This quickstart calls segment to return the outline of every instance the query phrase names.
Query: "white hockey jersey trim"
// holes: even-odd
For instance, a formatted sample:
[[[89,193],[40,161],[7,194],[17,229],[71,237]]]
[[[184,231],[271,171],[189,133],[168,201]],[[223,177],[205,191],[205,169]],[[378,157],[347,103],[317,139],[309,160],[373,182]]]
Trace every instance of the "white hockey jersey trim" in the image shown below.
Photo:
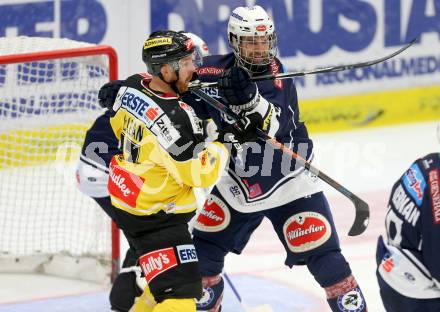
[[[407,251],[401,250],[384,242],[385,245],[389,253],[389,258],[383,259],[379,266],[378,271],[380,275],[386,283],[396,291],[405,296],[410,298],[423,299],[427,299],[440,298],[440,288],[438,288],[438,284],[431,276],[428,269],[412,255]]]
[[[81,155],[77,165],[76,176],[78,189],[84,194],[90,197],[95,198],[100,198],[109,196],[109,193],[107,187],[109,175],[108,174],[108,168],[105,167],[92,160]]]
[[[279,181],[268,193],[272,193],[267,197],[263,199],[256,198],[253,202],[249,198],[249,194],[243,194],[242,190],[244,186],[240,186],[229,174],[222,177],[218,184],[216,186],[221,194],[225,199],[234,209],[243,213],[250,213],[269,209],[281,206],[300,198],[317,193],[323,190],[320,180],[309,172],[301,169],[297,169],[303,171],[299,173],[294,172],[288,176],[291,179],[280,186],[278,186],[284,179]]]

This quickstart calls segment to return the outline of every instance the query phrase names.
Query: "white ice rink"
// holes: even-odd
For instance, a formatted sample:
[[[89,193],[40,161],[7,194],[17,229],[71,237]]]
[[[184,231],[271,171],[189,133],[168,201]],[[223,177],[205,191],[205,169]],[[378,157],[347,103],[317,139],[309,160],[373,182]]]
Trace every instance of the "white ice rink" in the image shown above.
[[[348,237],[347,232],[354,219],[354,210],[350,201],[332,189],[326,189],[340,237],[343,253],[351,265],[354,274],[364,292],[370,312],[383,312],[376,282],[374,257],[377,237],[384,229],[384,215],[391,185],[416,158],[440,150],[436,134],[436,122],[400,126],[359,130],[314,136],[316,158],[314,164],[337,181],[369,203],[371,211],[371,222],[365,233],[358,237]],[[227,259],[225,269],[248,306],[268,304],[277,312],[299,311],[304,312],[317,312],[328,311],[324,292],[314,280],[305,267],[295,267],[291,270],[284,266],[284,254],[282,246],[268,222],[264,222],[252,237],[251,241],[241,256],[230,255]],[[45,276],[31,275],[0,274],[0,312],[13,311],[109,311],[107,300],[108,287],[90,283]],[[223,311],[243,311],[227,285]]]

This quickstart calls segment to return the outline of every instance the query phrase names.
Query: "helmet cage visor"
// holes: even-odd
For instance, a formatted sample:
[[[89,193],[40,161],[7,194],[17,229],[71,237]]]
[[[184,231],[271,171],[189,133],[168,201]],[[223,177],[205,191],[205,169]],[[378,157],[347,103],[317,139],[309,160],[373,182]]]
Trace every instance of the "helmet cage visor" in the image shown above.
[[[238,61],[239,65],[243,66],[253,73],[264,72],[269,64],[273,61],[277,54],[277,40],[276,33],[274,32],[261,36],[238,36],[234,38],[231,38],[231,43],[236,57]]]

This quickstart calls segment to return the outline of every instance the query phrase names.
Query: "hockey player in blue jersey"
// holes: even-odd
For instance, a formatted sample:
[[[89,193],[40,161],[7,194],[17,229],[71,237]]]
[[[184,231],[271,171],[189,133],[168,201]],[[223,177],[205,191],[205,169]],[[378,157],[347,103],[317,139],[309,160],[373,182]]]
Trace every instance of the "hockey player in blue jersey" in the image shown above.
[[[415,161],[404,173],[394,185],[391,191],[385,223],[386,229],[386,237],[379,237],[376,254],[378,267],[377,276],[382,300],[387,312],[440,312],[440,157],[440,153],[433,153]]]
[[[228,173],[222,177],[208,196],[204,206],[194,224],[193,237],[199,259],[205,293],[197,305],[198,311],[220,311],[224,283],[221,275],[225,257],[230,252],[240,254],[253,232],[265,217],[270,220],[286,252],[285,264],[290,267],[297,265],[306,265],[316,280],[326,292],[327,300],[332,311],[367,311],[365,300],[347,262],[341,253],[337,233],[328,204],[316,178],[278,150],[267,146],[263,142],[244,145],[232,154]],[[236,8],[231,14],[228,25],[228,40],[234,52],[226,55],[205,57],[203,66],[196,71],[201,82],[219,82],[218,88],[204,88],[204,92],[219,99],[240,116],[257,112],[262,115],[264,122],[263,130],[308,160],[312,159],[313,144],[308,135],[305,125],[300,121],[296,89],[293,80],[268,80],[255,83],[250,81],[250,76],[281,73],[285,69],[276,57],[277,46],[274,25],[267,13],[260,6]],[[212,118],[219,129],[233,122],[195,96],[191,104],[201,118]]]

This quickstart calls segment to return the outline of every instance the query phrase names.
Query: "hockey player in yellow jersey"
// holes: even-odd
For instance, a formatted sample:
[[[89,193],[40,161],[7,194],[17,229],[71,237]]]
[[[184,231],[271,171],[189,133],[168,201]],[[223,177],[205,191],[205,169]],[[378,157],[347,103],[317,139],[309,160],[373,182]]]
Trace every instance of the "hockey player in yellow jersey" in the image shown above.
[[[219,130],[219,140],[207,143],[201,122],[190,107],[180,99],[180,95],[186,92],[200,58],[195,51],[192,41],[183,34],[171,31],[158,31],[151,34],[143,46],[142,57],[148,68],[148,74],[137,74],[126,79],[119,91],[113,106],[116,113],[110,120],[113,130],[120,141],[123,153],[114,156],[110,163],[108,187],[115,213],[115,219],[139,257],[139,263],[148,285],[142,296],[137,299],[131,311],[177,311],[181,312],[196,311],[195,300],[202,296],[202,286],[197,257],[188,228],[187,223],[192,217],[196,208],[196,202],[193,187],[208,187],[217,181],[225,167],[229,152],[226,146],[255,140],[255,128],[262,126],[262,118],[257,114],[244,117],[236,123]]]

